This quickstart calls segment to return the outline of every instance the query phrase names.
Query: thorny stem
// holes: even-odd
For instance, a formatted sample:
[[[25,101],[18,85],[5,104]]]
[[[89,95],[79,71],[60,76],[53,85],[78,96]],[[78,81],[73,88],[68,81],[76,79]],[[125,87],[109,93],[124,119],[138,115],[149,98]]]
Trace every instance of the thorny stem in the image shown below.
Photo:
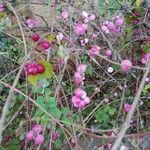
[[[133,101],[131,109],[127,115],[127,116],[124,123],[123,124],[119,133],[118,134],[117,138],[114,143],[112,149],[113,150],[117,150],[117,147],[118,149],[120,143],[124,136],[127,130],[130,126],[130,122],[137,106],[139,101],[140,96],[142,92],[145,82],[146,79],[150,71],[150,58],[149,60],[145,74],[144,74],[140,84],[139,88]]]

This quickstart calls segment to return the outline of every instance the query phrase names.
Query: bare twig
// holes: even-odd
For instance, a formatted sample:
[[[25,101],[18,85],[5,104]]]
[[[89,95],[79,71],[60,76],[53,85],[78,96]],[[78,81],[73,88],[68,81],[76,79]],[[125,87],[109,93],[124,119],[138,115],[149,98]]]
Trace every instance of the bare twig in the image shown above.
[[[120,132],[118,134],[117,138],[114,143],[112,149],[113,150],[117,150],[118,147],[125,134],[127,130],[130,126],[130,122],[136,108],[138,104],[139,99],[142,92],[142,90],[144,86],[146,77],[147,77],[150,71],[150,58],[149,60],[149,64],[148,62],[147,68],[145,74],[144,74],[140,84],[139,88],[133,101],[131,109],[127,115],[126,119],[121,128]]]

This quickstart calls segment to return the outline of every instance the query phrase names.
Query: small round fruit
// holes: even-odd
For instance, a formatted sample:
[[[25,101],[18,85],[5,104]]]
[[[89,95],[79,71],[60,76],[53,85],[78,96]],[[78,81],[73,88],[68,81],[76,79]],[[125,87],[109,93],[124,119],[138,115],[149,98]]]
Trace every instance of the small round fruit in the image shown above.
[[[45,71],[45,67],[41,64],[38,64],[37,67],[37,72],[41,74],[42,73]]]
[[[41,48],[45,49],[46,50],[50,48],[51,47],[51,43],[45,40],[43,40],[40,44]]]
[[[39,34],[33,34],[32,36],[32,40],[35,42],[39,41],[40,37]]]

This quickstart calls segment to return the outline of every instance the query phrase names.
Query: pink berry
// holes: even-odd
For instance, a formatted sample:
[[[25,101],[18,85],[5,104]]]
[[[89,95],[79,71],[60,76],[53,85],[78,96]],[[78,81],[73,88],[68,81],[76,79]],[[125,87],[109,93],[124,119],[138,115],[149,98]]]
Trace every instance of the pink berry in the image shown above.
[[[40,125],[36,124],[32,129],[34,132],[38,133],[42,131],[42,127]]]
[[[82,74],[86,71],[87,67],[87,65],[85,64],[81,64],[77,67],[77,71],[81,74]]]
[[[28,74],[31,75],[36,75],[37,73],[37,68],[28,68],[27,71]]]
[[[40,145],[43,144],[44,140],[44,139],[43,135],[37,135],[35,139],[34,139],[36,144]]]
[[[39,34],[33,34],[32,36],[32,40],[36,42],[39,41],[40,37]]]
[[[119,18],[116,19],[115,24],[117,26],[121,26],[124,22],[124,18],[119,17]]]
[[[105,33],[109,33],[110,32],[107,26],[105,25],[104,24],[101,28],[101,30],[105,32]]]
[[[51,47],[51,43],[45,40],[44,40],[42,41],[41,41],[40,45],[43,49],[47,50],[48,49]]]
[[[132,62],[130,60],[126,59],[122,61],[121,64],[121,70],[124,72],[129,72],[131,70],[132,66]]]
[[[30,131],[26,134],[26,139],[28,140],[32,140],[33,138],[33,136],[34,134],[32,130]]]
[[[95,56],[99,55],[100,49],[100,47],[93,45],[95,46],[91,46],[93,47],[88,51],[88,53],[91,57],[95,57]]]
[[[75,96],[73,96],[71,100],[73,104],[76,104],[80,103],[81,99],[79,97]]]
[[[88,104],[91,102],[90,98],[88,97],[87,96],[84,100],[85,103]]]
[[[61,13],[61,17],[67,20],[69,16],[69,14],[66,10]]]
[[[127,103],[125,104],[124,105],[124,110],[125,112],[129,112],[132,106],[132,105]]]
[[[112,51],[109,49],[108,48],[105,52],[105,55],[109,57],[110,56],[112,55]]]
[[[74,29],[76,34],[78,35],[82,35],[85,34],[85,33],[87,29],[87,25],[86,24],[82,24],[78,23],[79,24],[75,25]]]
[[[3,12],[5,10],[4,5],[0,3],[0,12]]]
[[[45,71],[45,67],[41,64],[38,64],[37,67],[37,72],[41,74],[42,73]]]
[[[85,107],[86,104],[82,99],[78,105],[78,108],[83,109],[81,108]]]
[[[76,84],[76,85],[80,85],[82,82],[84,78],[83,77],[79,72],[75,72],[74,79],[74,80]]]
[[[57,132],[53,132],[52,135],[52,140],[55,141],[59,138],[59,133]]]
[[[95,20],[96,17],[95,14],[91,14],[89,18],[91,21]]]
[[[85,10],[84,12],[83,10],[82,15],[84,18],[88,18],[88,14]]]
[[[144,54],[143,55],[141,61],[142,64],[147,64],[150,57],[150,53],[146,53]]]
[[[104,102],[107,103],[109,102],[109,99],[108,98],[104,98]]]
[[[83,89],[79,88],[78,88],[74,91],[74,95],[78,97],[80,97],[85,94],[85,91]]]

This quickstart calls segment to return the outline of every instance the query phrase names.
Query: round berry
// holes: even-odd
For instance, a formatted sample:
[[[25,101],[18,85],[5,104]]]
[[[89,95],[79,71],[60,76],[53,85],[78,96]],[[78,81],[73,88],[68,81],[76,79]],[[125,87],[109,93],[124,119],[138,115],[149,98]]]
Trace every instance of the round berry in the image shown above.
[[[26,134],[26,139],[28,140],[32,140],[33,138],[33,131],[32,130],[30,131]]]
[[[51,43],[45,40],[43,40],[40,44],[41,48],[45,49],[46,50],[50,48],[51,47]]]
[[[53,132],[52,135],[52,140],[55,141],[57,140],[59,136],[58,132]]]
[[[40,125],[36,124],[32,129],[34,132],[38,133],[42,131],[42,127]]]
[[[35,139],[35,143],[39,145],[43,144],[44,140],[44,139],[43,135],[37,135]]]
[[[126,59],[122,61],[121,64],[121,70],[124,72],[129,72],[131,70],[132,66],[132,62],[130,60]]]
[[[32,40],[35,42],[39,41],[40,37],[39,34],[33,34],[32,36]]]
[[[27,70],[27,74],[30,75],[36,75],[37,73],[37,68],[28,68]]]
[[[38,64],[37,67],[37,72],[41,74],[42,73],[45,71],[45,67],[41,64]]]

